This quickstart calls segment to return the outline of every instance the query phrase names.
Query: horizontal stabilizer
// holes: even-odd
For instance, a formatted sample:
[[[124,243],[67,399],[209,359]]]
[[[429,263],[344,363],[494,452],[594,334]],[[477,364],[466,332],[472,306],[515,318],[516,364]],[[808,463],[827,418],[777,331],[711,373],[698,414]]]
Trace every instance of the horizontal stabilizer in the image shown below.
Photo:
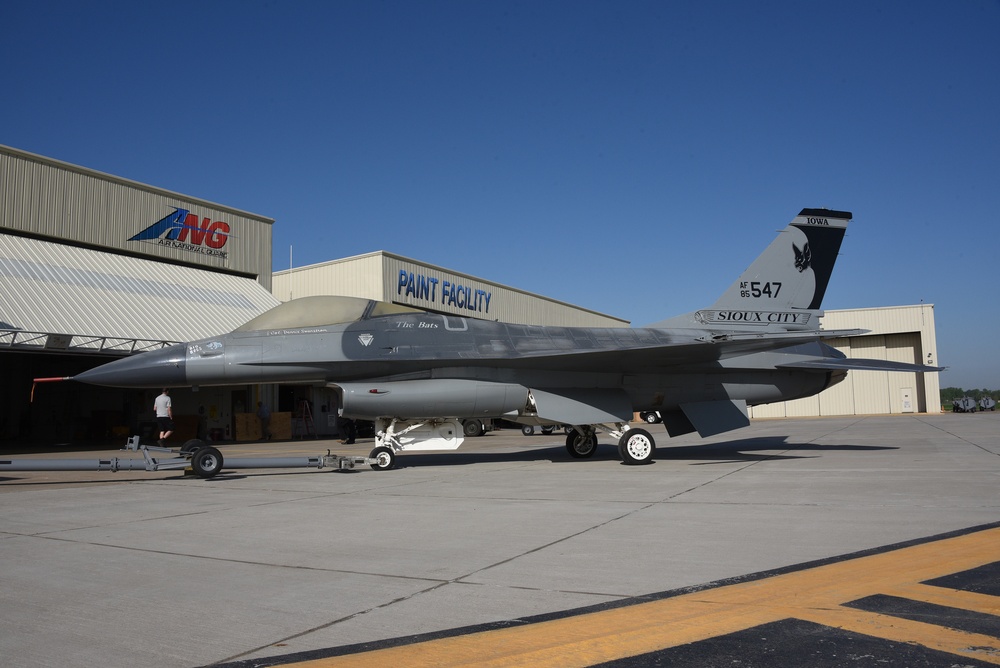
[[[629,422],[633,416],[632,404],[627,394],[619,388],[596,389],[580,388],[562,388],[545,390],[532,389],[531,393],[535,403],[538,417],[550,421],[573,425],[594,424],[610,422]]]
[[[790,341],[838,338],[847,338],[861,336],[872,331],[865,329],[843,329],[841,330],[817,330],[804,332],[800,331],[780,332],[744,332],[715,334],[711,339],[712,342],[733,341],[747,341],[764,340],[773,341]]]
[[[947,367],[939,367],[884,360],[852,358],[826,358],[811,360],[799,361],[775,365],[779,368],[791,368],[825,370],[835,371],[840,370],[846,371],[853,370],[887,371],[900,372],[937,372],[942,371]]]

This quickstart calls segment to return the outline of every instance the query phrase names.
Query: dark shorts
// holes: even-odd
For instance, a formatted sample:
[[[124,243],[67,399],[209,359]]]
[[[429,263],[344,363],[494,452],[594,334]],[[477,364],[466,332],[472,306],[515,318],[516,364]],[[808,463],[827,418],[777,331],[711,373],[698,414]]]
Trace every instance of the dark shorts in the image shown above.
[[[167,417],[156,417],[159,428],[161,432],[172,431],[174,428],[174,424],[171,418]]]

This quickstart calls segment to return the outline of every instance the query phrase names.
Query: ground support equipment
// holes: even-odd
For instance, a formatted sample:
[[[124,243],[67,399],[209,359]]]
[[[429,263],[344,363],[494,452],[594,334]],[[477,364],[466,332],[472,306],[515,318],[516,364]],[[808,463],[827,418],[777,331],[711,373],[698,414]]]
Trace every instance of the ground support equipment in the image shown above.
[[[139,444],[140,436],[131,436],[123,450],[140,452],[144,458],[115,457],[106,459],[0,459],[0,471],[143,471],[188,470],[201,477],[212,478],[224,469],[309,468],[330,468],[338,470],[350,470],[359,465],[371,465],[376,463],[373,458],[358,456],[343,456],[332,454],[328,449],[326,455],[311,457],[266,457],[225,459],[219,450],[197,439],[189,441],[179,450]],[[150,452],[161,452],[176,455],[169,458],[152,457]]]

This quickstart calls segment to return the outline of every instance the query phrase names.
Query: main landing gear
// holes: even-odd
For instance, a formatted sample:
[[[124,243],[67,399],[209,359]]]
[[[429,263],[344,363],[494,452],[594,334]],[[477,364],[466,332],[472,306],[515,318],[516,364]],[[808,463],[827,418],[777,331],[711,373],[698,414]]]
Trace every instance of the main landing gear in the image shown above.
[[[589,425],[575,426],[573,431],[568,434],[565,447],[572,458],[590,458],[596,451],[598,442],[596,432],[598,426],[618,440],[619,453],[623,462],[628,465],[643,465],[652,463],[655,452],[655,441],[649,432],[640,428],[631,428],[625,423],[616,423],[612,425]]]
[[[577,427],[568,433],[566,440],[566,448],[571,457],[576,458],[588,458],[594,455],[597,449],[598,444],[598,440],[595,428],[589,425]]]

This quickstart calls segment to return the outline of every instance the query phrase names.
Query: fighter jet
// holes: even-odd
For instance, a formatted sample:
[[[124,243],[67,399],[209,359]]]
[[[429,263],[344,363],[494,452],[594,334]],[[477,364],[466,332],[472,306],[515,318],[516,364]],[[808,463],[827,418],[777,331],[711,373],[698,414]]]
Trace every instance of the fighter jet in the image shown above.
[[[749,425],[747,407],[811,396],[843,380],[850,369],[931,372],[941,368],[880,360],[848,359],[822,339],[861,335],[865,330],[820,330],[820,308],[851,213],[822,209],[803,209],[712,306],[640,328],[546,327],[503,323],[429,312],[397,304],[347,297],[307,297],[286,302],[227,334],[117,360],[75,376],[76,381],[106,386],[146,388],[273,383],[313,383],[336,388],[342,416],[376,422],[375,469],[391,469],[400,451],[456,449],[463,442],[462,418],[500,418],[531,425],[573,425],[565,443],[570,456],[590,458],[597,448],[599,430],[614,439],[625,464],[648,464],[654,459],[655,440],[647,430],[629,426],[635,411],[658,411],[670,437],[696,432],[705,437]]]

